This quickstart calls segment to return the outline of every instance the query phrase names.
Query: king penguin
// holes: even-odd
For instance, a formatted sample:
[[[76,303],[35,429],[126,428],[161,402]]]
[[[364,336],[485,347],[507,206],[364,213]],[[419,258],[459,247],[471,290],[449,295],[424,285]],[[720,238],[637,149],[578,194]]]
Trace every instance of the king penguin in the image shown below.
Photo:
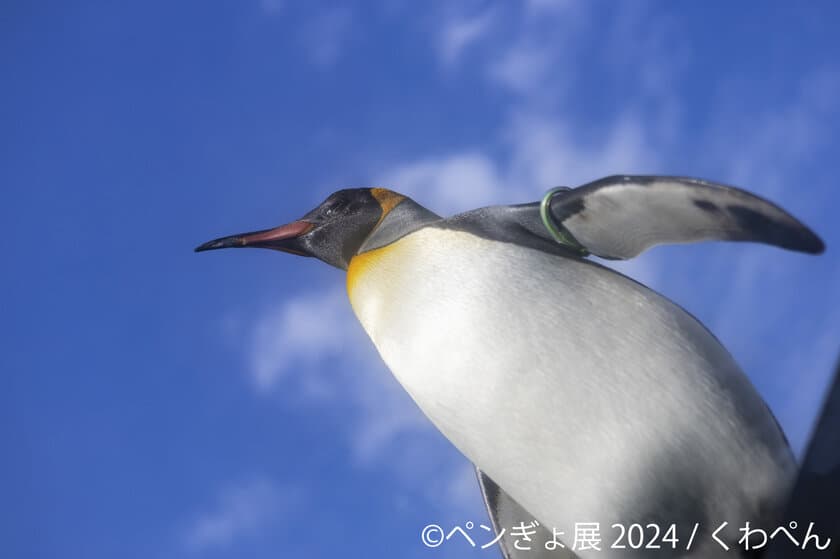
[[[300,219],[276,228],[224,237],[200,245],[196,251],[235,247],[260,247],[316,258],[345,271],[350,305],[387,366],[431,422],[478,468],[482,491],[497,533],[506,528],[505,522],[527,515],[564,544],[569,558],[579,524],[600,526],[600,545],[573,551],[580,559],[631,557],[734,557],[743,524],[769,527],[778,521],[797,468],[785,437],[768,407],[726,349],[698,320],[664,296],[588,258],[629,259],[656,244],[720,240],[761,242],[800,252],[822,253],[824,244],[811,230],[774,204],[740,189],[692,178],[657,176],[612,176],[572,189],[556,188],[540,202],[482,208],[445,219],[405,196],[383,188],[341,189]],[[634,524],[644,528],[644,546],[628,540],[628,529]],[[500,542],[505,556],[515,556],[509,535]]]

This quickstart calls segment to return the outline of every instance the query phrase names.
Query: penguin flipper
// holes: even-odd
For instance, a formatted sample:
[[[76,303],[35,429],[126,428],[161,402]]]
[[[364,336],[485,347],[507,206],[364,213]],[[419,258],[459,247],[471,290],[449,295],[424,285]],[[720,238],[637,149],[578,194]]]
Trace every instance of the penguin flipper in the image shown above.
[[[806,253],[817,254],[824,250],[824,244],[816,234],[787,212],[770,202],[738,188],[687,177],[614,175],[556,194],[550,202],[550,212],[556,223],[566,230],[592,254],[609,259],[627,259],[636,256],[651,246],[669,243],[686,243],[711,240],[746,241],[759,242]]]
[[[476,466],[476,472],[484,502],[492,523],[494,532],[497,536],[504,531],[498,543],[503,559],[577,559],[576,555],[567,547],[561,547],[557,546],[553,549],[546,549],[546,543],[554,541],[552,527],[537,525],[538,521],[505,492],[490,478]],[[527,527],[534,522],[535,527],[526,529],[531,541],[526,541],[513,533],[513,527],[520,526],[521,522]],[[521,540],[522,547],[530,547],[529,550],[515,548],[517,539]],[[533,529],[537,533],[530,533]]]

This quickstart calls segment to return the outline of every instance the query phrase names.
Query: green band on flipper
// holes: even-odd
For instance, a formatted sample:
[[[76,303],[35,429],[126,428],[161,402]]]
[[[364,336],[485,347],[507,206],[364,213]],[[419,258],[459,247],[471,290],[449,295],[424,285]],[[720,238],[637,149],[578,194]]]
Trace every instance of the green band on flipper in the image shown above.
[[[540,215],[543,224],[555,241],[572,249],[578,252],[583,256],[590,254],[573,236],[570,232],[561,225],[556,223],[550,213],[549,209],[550,201],[557,193],[568,191],[568,187],[556,187],[546,192],[540,204]]]

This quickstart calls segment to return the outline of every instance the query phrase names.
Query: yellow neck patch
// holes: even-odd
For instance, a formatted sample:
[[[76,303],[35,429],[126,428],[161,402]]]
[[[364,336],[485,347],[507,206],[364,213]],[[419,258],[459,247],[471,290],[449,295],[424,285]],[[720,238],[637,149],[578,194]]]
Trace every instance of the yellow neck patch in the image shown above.
[[[363,280],[377,265],[386,254],[394,249],[394,245],[389,245],[359,254],[353,257],[350,262],[347,270],[346,281],[346,287],[352,303],[355,289],[359,282]]]

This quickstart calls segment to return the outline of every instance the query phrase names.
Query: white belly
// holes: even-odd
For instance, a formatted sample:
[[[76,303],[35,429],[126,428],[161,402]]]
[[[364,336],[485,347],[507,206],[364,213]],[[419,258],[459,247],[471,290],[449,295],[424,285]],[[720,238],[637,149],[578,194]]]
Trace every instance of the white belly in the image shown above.
[[[352,306],[389,368],[427,416],[456,447],[547,527],[573,534],[575,522],[600,522],[605,544],[611,543],[613,522],[676,523],[687,538],[694,523],[715,524],[759,519],[758,508],[777,506],[794,468],[785,444],[763,402],[726,351],[703,326],[677,306],[635,282],[602,267],[456,231],[426,228],[351,264],[348,284]],[[608,549],[595,557],[612,557]]]

